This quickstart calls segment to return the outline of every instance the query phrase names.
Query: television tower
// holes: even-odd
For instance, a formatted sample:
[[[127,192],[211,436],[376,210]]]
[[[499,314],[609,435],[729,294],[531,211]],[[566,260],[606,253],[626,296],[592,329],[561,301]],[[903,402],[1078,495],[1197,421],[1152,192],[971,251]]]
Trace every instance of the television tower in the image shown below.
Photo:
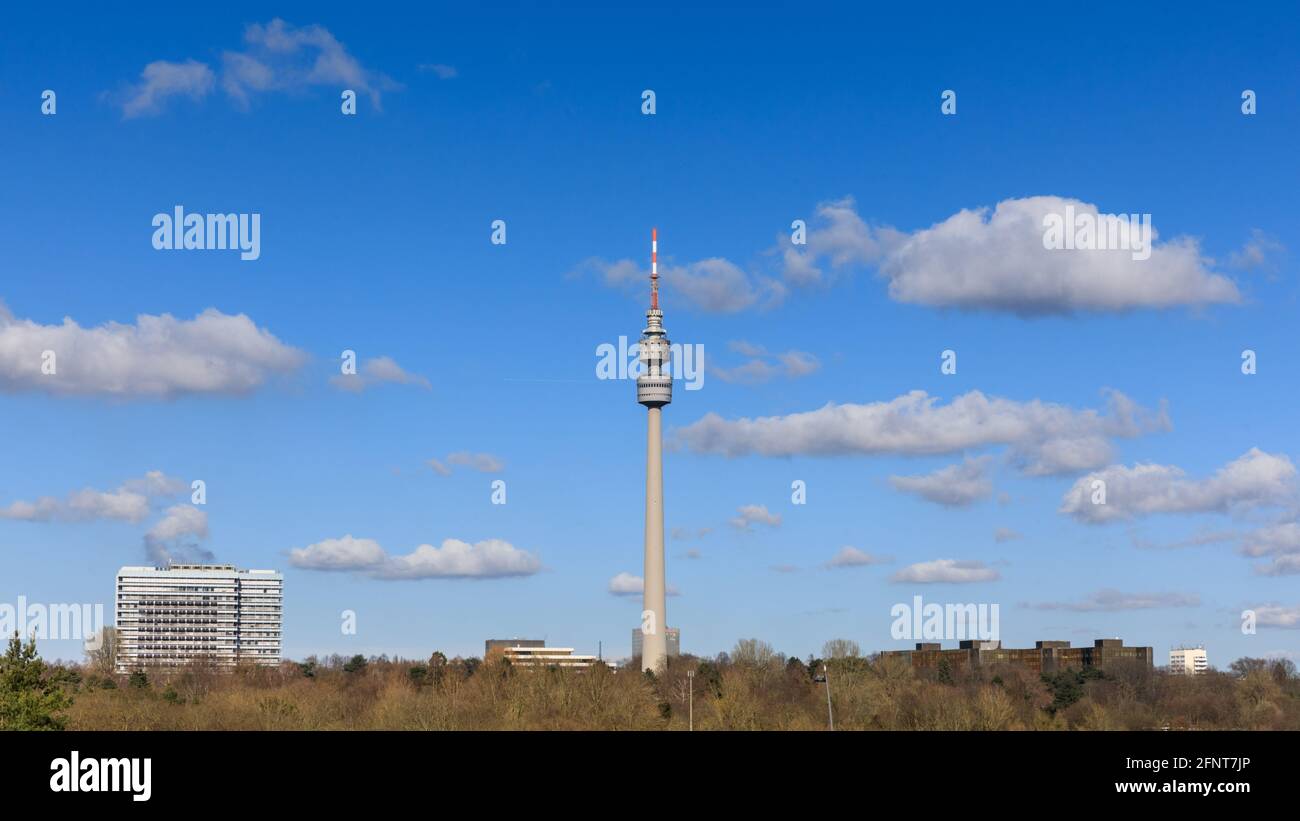
[[[644,557],[644,594],[642,620],[642,669],[660,673],[665,664],[667,652],[666,629],[666,601],[662,461],[662,434],[661,409],[672,399],[672,379],[666,372],[670,359],[670,343],[662,324],[663,315],[658,303],[657,229],[652,229],[650,309],[646,312],[647,327],[643,330],[639,345],[640,372],[637,378],[637,401],[648,408]]]

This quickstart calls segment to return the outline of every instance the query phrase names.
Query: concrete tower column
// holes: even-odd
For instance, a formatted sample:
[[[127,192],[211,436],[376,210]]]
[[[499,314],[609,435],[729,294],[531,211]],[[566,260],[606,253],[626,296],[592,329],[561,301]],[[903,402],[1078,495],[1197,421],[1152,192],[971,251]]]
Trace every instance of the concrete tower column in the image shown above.
[[[644,594],[642,620],[642,666],[644,670],[661,671],[667,655],[666,628],[666,587],[665,574],[661,407],[649,407],[648,411],[645,516],[644,565]]]

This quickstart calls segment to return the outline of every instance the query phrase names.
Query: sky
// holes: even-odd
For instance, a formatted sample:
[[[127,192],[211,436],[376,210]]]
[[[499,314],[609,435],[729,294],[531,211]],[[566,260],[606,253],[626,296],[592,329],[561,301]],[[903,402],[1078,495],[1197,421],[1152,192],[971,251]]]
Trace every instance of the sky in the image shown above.
[[[703,373],[677,382],[664,414],[668,616],[688,653],[713,655],[750,636],[802,658],[843,637],[870,651],[911,646],[891,633],[895,604],[997,604],[1003,645],[1116,636],[1156,650],[1201,643],[1217,667],[1243,655],[1300,657],[1300,514],[1296,272],[1300,58],[1296,10],[1109,7],[1085,16],[1049,7],[657,6],[652,10],[427,4],[417,11],[389,7],[227,3],[198,15],[174,4],[142,5],[130,18],[106,9],[11,9],[0,43],[0,603],[103,603],[111,621],[114,573],[124,565],[206,560],[285,573],[284,654],[481,655],[485,638],[526,637],[625,658],[640,612],[646,414],[629,379],[600,379],[601,346],[638,338],[647,308],[650,228],[658,228],[664,323],[673,342],[703,353]],[[258,215],[256,259],[235,249],[157,248],[155,217],[194,213]],[[1045,225],[1066,215],[1133,215],[1154,237],[1142,248],[1046,248]],[[77,658],[78,641],[48,639],[46,656]]]

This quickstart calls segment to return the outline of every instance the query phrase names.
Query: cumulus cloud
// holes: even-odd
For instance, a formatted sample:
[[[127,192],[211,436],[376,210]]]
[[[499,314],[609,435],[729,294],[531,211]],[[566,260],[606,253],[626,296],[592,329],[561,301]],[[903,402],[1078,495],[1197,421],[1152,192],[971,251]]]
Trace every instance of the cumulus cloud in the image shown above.
[[[1151,593],[1132,593],[1109,589],[1104,589],[1091,594],[1081,600],[1072,602],[1048,602],[1026,605],[1034,609],[1045,610],[1064,610],[1078,612],[1107,612],[1200,606],[1200,599],[1197,595],[1171,592]]]
[[[1287,456],[1270,454],[1253,447],[1245,454],[1221,468],[1211,477],[1199,480],[1187,478],[1183,470],[1174,466],[1141,463],[1133,466],[1114,465],[1080,478],[1064,496],[1060,512],[1086,523],[1102,523],[1161,513],[1191,513],[1224,512],[1282,503],[1294,497],[1295,467]],[[1105,504],[1094,503],[1094,482],[1104,482]]]
[[[115,490],[104,491],[88,488],[73,492],[63,499],[47,496],[31,501],[15,501],[0,509],[0,518],[36,522],[85,522],[103,520],[111,520],[140,523],[151,514],[151,499],[177,494],[187,486],[182,481],[167,476],[160,471],[149,471],[144,477],[127,481]]]
[[[540,560],[534,555],[499,539],[490,539],[471,544],[455,539],[447,539],[438,547],[423,543],[407,555],[390,555],[373,539],[355,538],[349,534],[341,538],[324,540],[289,552],[290,565],[303,569],[330,571],[350,571],[385,580],[405,580],[439,578],[492,578],[533,575],[541,569]]]
[[[616,596],[629,597],[642,595],[644,591],[644,578],[625,572],[621,572],[609,580],[608,587],[609,593]],[[679,595],[678,591],[673,585],[666,586],[665,594],[669,596]]]
[[[376,109],[381,109],[381,92],[401,87],[382,73],[364,67],[331,32],[319,25],[296,27],[278,18],[264,24],[250,24],[244,29],[244,49],[224,51],[221,58],[220,87],[237,106],[247,108],[255,95],[271,92],[296,92],[315,87],[339,90],[346,88],[367,96]],[[124,118],[159,114],[169,99],[180,96],[202,99],[214,90],[217,74],[205,63],[190,59],[183,62],[156,61],[148,64],[142,72],[140,81],[125,88],[118,96]],[[451,66],[437,66],[432,69],[441,76],[447,71],[456,72]]]
[[[250,24],[244,29],[244,51],[228,51],[223,54],[222,88],[238,104],[247,105],[254,94],[271,91],[292,91],[321,86],[337,89],[347,88],[368,96],[375,109],[381,109],[381,91],[399,87],[391,79],[362,65],[329,30],[319,25],[296,27],[278,18],[264,24]]]
[[[1232,267],[1248,270],[1259,270],[1271,272],[1276,270],[1278,258],[1285,254],[1285,246],[1276,238],[1258,229],[1253,229],[1250,237],[1241,249],[1232,253],[1229,258],[1229,263]]]
[[[1240,293],[1232,280],[1214,270],[1194,239],[1182,236],[1159,244],[1157,231],[1151,227],[1150,255],[1124,250],[1049,250],[1043,246],[1047,220],[1063,218],[1069,208],[1078,218],[1106,219],[1096,205],[1056,195],[1006,199],[993,206],[962,210],[925,229],[908,232],[868,225],[860,216],[851,196],[818,204],[804,246],[795,246],[787,236],[778,244],[784,280],[795,286],[826,284],[845,267],[874,265],[895,301],[938,307],[1009,312],[1022,315],[1065,314],[1083,311],[1118,311],[1241,302]],[[1257,266],[1278,250],[1259,232],[1232,261],[1243,267]]]
[[[966,506],[991,496],[993,491],[992,482],[986,473],[990,457],[968,458],[962,462],[945,467],[929,474],[908,476],[889,476],[889,482],[898,490],[920,496],[927,500],[941,505],[954,507]]]
[[[681,541],[687,541],[693,539],[702,539],[712,532],[712,527],[702,527],[694,529],[682,527],[673,527],[670,532],[670,539]]]
[[[746,362],[731,368],[711,366],[710,370],[725,382],[744,384],[761,384],[778,377],[797,378],[811,374],[820,368],[820,362],[814,355],[793,349],[782,353],[768,353],[765,348],[742,340],[729,342],[730,349],[750,358]]]
[[[155,470],[140,477],[125,481],[117,489],[106,491],[86,488],[70,493],[63,499],[47,496],[31,501],[15,501],[0,509],[0,519],[40,522],[84,522],[117,521],[139,524],[152,515],[160,500],[177,496],[190,487],[183,481]],[[174,504],[144,534],[145,552],[150,560],[160,565],[175,561],[208,561],[213,555],[199,544],[208,536],[207,515],[197,507],[187,504]]]
[[[750,273],[727,259],[715,257],[680,265],[660,260],[659,269],[664,292],[663,301],[669,303],[676,299],[697,310],[708,313],[730,314],[752,309],[766,309],[774,307],[784,300],[787,290],[780,281]],[[590,258],[579,265],[571,275],[595,274],[605,285],[635,292],[648,292],[650,277],[649,269],[627,259],[612,262],[598,258]]]
[[[168,99],[175,97],[188,97],[195,100],[201,99],[211,92],[215,84],[215,75],[207,65],[191,59],[183,62],[156,61],[147,64],[141,73],[140,80],[124,89],[120,96],[120,101],[123,117],[128,119],[159,114]]]
[[[1295,575],[1300,574],[1300,554],[1288,554],[1275,557],[1267,562],[1257,564],[1254,571],[1260,575],[1273,576]]]
[[[824,283],[830,278],[823,267],[828,265],[833,273],[852,265],[869,263],[879,258],[880,246],[871,229],[857,213],[854,198],[847,197],[821,203],[815,208],[815,215],[804,245],[794,245],[789,236],[782,236],[781,251],[784,278],[793,285],[806,286]]]
[[[775,528],[780,526],[782,519],[780,515],[771,513],[764,505],[746,505],[739,508],[737,516],[729,520],[730,525],[740,530],[750,531],[756,523]]]
[[[1284,522],[1248,532],[1243,536],[1239,550],[1244,555],[1254,557],[1300,553],[1300,522]]]
[[[426,63],[418,65],[418,69],[423,72],[427,72],[435,74],[438,78],[444,80],[456,78],[458,75],[458,70],[453,66],[445,64],[432,64]]]
[[[1022,538],[1022,534],[1010,528],[1000,527],[995,530],[994,534],[994,538],[997,543],[1004,543]]]
[[[162,517],[145,535],[144,540],[147,556],[159,566],[172,562],[205,562],[213,560],[212,552],[202,547],[200,542],[208,537],[208,515],[198,507],[188,504],[177,504],[167,509]]]
[[[365,360],[356,374],[336,374],[330,378],[330,384],[339,389],[355,393],[359,393],[380,384],[391,384],[412,385],[428,389],[432,387],[427,377],[407,372],[390,357],[381,356]]]
[[[197,394],[246,394],[261,386],[273,375],[294,371],[305,361],[305,353],[284,344],[245,315],[228,315],[210,307],[191,320],[177,319],[170,314],[137,316],[135,324],[109,322],[95,328],[84,328],[68,317],[59,325],[45,325],[16,317],[0,304],[0,392],[40,391],[56,395],[92,395],[125,398],[144,397],[167,398]],[[54,374],[43,373],[46,350],[54,353]]]
[[[1112,453],[1110,441],[1169,428],[1169,422],[1163,406],[1159,412],[1146,411],[1118,392],[1109,392],[1109,413],[1036,401],[1023,402],[987,396],[977,390],[958,396],[946,405],[919,389],[888,401],[862,404],[828,404],[817,410],[780,416],[725,420],[713,412],[675,432],[674,443],[698,452],[734,457],[755,454],[767,456],[904,455],[912,456],[952,454],[993,445],[1010,446],[1010,455],[1026,475],[1056,475],[1107,465]]]
[[[1256,616],[1256,625],[1262,627],[1274,627],[1286,629],[1300,629],[1300,607],[1287,607],[1275,605],[1262,605],[1252,608]]]
[[[482,473],[498,473],[504,470],[504,463],[500,458],[488,453],[475,453],[467,451],[460,451],[449,454],[443,461],[435,458],[427,460],[427,464],[439,475],[448,476],[452,474],[452,466],[463,466]]]
[[[986,566],[983,562],[970,560],[939,559],[932,561],[913,564],[895,573],[890,580],[896,583],[974,583],[999,580],[1000,574],[996,569]]]
[[[1045,220],[1054,215],[1063,215],[1069,206],[1077,215],[1099,216],[1097,205],[1051,195],[1001,201],[993,208],[965,209],[930,227],[910,233],[888,232],[882,239],[885,250],[879,265],[880,274],[889,281],[889,294],[895,301],[932,306],[1010,312],[1023,315],[1066,314],[1081,311],[1110,311],[1241,302],[1241,296],[1232,280],[1211,270],[1211,261],[1202,255],[1196,240],[1182,236],[1160,244],[1152,227],[1150,258],[1136,260],[1130,250],[1048,250],[1043,243]]]
[[[867,566],[888,563],[893,560],[888,557],[877,556],[851,546],[844,546],[825,564],[829,568],[843,568]]]

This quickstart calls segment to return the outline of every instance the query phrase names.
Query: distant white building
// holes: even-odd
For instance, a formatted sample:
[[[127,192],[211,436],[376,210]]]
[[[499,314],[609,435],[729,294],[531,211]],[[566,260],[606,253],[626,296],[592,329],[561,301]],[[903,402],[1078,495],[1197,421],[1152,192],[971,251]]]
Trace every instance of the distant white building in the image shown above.
[[[1171,674],[1188,675],[1201,675],[1208,671],[1208,661],[1207,654],[1203,646],[1195,647],[1176,647],[1171,649],[1169,657],[1169,670]]]
[[[510,645],[494,648],[515,667],[536,667],[589,668],[602,661],[595,656],[574,654],[574,647],[558,647]]]
[[[231,565],[172,564],[166,567],[127,566],[117,573],[115,621],[118,636],[117,671],[128,672],[141,667],[180,665],[206,659],[219,666],[230,667],[245,661],[268,666],[278,665],[281,657],[282,574],[269,570],[241,570]]]

